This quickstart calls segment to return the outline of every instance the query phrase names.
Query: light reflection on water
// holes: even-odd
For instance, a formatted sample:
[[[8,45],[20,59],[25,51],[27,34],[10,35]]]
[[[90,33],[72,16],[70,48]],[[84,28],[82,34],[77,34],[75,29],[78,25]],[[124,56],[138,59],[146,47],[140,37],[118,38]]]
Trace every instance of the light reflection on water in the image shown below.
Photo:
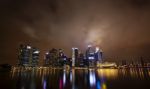
[[[105,77],[111,79],[112,78],[116,78],[118,75],[118,69],[98,69],[97,72],[98,72],[98,76],[102,78]]]
[[[11,72],[11,76],[12,80],[16,82],[16,84],[15,89],[115,89],[111,83],[114,83],[114,81],[119,81],[117,80],[126,79],[123,81],[134,80],[139,80],[140,83],[140,80],[149,80],[150,76],[150,69],[141,69],[137,68],[127,69],[70,69],[72,70],[56,69],[45,68],[43,69],[35,69],[23,71],[17,70],[12,70]],[[120,82],[121,84],[121,81]]]

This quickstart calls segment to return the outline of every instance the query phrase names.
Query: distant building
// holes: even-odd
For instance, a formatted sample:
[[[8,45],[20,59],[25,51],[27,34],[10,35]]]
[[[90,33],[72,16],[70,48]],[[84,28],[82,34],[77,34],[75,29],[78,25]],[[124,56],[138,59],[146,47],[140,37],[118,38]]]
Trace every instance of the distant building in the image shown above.
[[[74,67],[75,66],[75,62],[78,58],[78,48],[72,48],[72,67]]]
[[[100,63],[100,62],[104,61],[102,59],[102,54],[103,54],[102,50],[98,47],[96,47],[95,50],[95,57],[96,61]]]
[[[36,48],[33,48],[29,45],[22,45],[21,43],[19,50],[19,65],[22,66],[37,66],[38,64],[39,59],[39,55],[40,51]]]
[[[45,66],[49,66],[50,64],[50,53],[48,52],[46,52],[44,58],[44,64]]]
[[[39,49],[35,48],[32,48],[32,65],[33,67],[38,66],[39,60],[39,53],[40,53]]]
[[[67,58],[64,53],[62,49],[59,49],[58,56],[58,65],[60,66],[64,66],[66,64],[67,60]]]
[[[95,67],[97,62],[102,62],[102,51],[98,48],[100,47],[93,47],[92,45],[88,45],[88,47],[85,54],[86,55],[86,59],[88,62],[88,66],[94,67],[94,65]]]
[[[93,47],[90,45],[88,45],[88,49],[86,51],[86,59],[90,60],[94,60],[95,58],[95,51],[94,47]]]
[[[86,65],[85,62],[84,58],[84,54],[83,53],[79,53],[79,55],[78,62],[80,67],[82,67]]]
[[[59,65],[58,64],[58,60],[59,62],[58,57],[58,50],[54,48],[52,48],[49,53],[50,53],[50,65],[55,66]]]
[[[79,49],[74,47],[73,49],[72,47],[72,56],[69,60],[65,54],[62,49],[58,49],[58,50],[54,48],[53,48],[47,52],[45,53],[44,60],[44,65],[47,66],[51,65],[52,66],[63,66],[67,64],[73,67],[78,66],[84,66],[95,67],[97,63],[102,63],[103,55],[102,57],[103,53],[102,51],[99,47],[91,46],[93,45],[88,45],[88,47],[85,53],[83,53],[79,52]],[[39,58],[40,52],[38,48],[32,47],[29,45],[20,45],[19,52],[19,65],[24,66],[31,66],[33,67],[38,66],[39,60]]]
[[[93,46],[92,45],[88,45],[88,47],[86,51],[86,59],[88,62],[88,66],[90,66],[94,67],[96,63],[95,54],[95,50]]]
[[[29,66],[29,65],[31,61],[31,46],[27,45],[22,45],[21,43],[19,50],[19,65],[22,66]]]
[[[64,66],[67,62],[67,56],[65,56],[65,54],[62,49],[58,49],[58,50],[54,48],[51,49],[51,50],[45,53],[44,61],[44,65],[47,66],[51,66],[49,65],[54,66]]]

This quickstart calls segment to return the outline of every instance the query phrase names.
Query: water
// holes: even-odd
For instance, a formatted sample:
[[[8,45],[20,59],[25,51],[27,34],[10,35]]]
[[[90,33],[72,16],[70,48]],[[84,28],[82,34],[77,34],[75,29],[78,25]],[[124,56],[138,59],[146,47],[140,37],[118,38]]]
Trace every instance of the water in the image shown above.
[[[70,70],[58,69],[52,69],[46,68],[44,69],[35,69],[23,71],[17,70],[13,70],[9,72],[1,72],[0,75],[0,89],[150,89],[150,69],[74,69]]]

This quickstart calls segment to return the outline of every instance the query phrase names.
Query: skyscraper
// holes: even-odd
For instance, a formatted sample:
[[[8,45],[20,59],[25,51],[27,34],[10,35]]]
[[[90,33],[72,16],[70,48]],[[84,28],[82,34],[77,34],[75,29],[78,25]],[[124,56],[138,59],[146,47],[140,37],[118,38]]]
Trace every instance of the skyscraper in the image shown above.
[[[102,53],[103,53],[101,49],[98,47],[96,47],[95,50],[95,58],[97,62],[102,62]]]
[[[92,45],[88,45],[88,47],[86,51],[86,59],[90,60],[94,60],[95,58],[95,50],[93,46]]]
[[[49,63],[50,61],[50,65],[55,66],[58,64],[58,50],[54,48],[52,48],[49,52],[50,58]]]
[[[95,47],[91,45],[88,45],[88,47],[86,51],[86,60],[88,61],[88,65],[91,66],[95,67],[93,66],[95,66],[97,62],[102,62],[102,49],[101,51],[99,47]]]
[[[27,45],[22,45],[21,43],[19,51],[19,65],[24,66],[30,66],[31,62],[31,51],[32,53],[31,48],[32,50],[31,46]]]
[[[39,49],[35,48],[32,48],[32,65],[33,67],[38,66],[39,60],[39,53],[40,53]]]
[[[46,52],[44,58],[44,64],[45,66],[49,66],[50,62],[49,63],[50,59],[50,53],[48,52]]]
[[[75,62],[78,58],[78,48],[72,48],[72,67],[74,67],[75,66]]]
[[[86,59],[88,63],[88,66],[93,67],[94,67],[96,62],[95,55],[95,50],[93,46],[92,45],[88,45],[88,47],[86,51]]]
[[[84,58],[84,54],[83,53],[79,53],[79,55],[78,62],[80,67],[83,67],[85,65]]]
[[[62,66],[65,64],[66,64],[66,62],[67,60],[65,55],[62,49],[59,49],[58,56],[58,62],[59,64],[57,65]]]
[[[40,52],[37,48],[33,48],[29,45],[25,45],[21,44],[19,50],[19,65],[22,66],[37,66],[38,64],[39,56],[39,52]]]

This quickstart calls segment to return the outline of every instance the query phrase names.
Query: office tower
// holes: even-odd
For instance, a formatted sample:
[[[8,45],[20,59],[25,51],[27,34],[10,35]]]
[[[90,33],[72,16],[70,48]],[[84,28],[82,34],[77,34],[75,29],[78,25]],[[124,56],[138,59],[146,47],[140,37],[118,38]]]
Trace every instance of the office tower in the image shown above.
[[[92,45],[88,45],[88,47],[86,51],[86,59],[88,62],[88,66],[93,67],[96,65],[95,51],[95,49]]]
[[[57,53],[57,49],[53,49],[55,48],[52,49],[45,53],[45,59],[44,57],[45,61],[45,65],[48,66],[52,65],[53,66],[56,64],[57,56],[58,58]]]
[[[49,66],[50,64],[50,53],[48,52],[46,52],[44,58],[44,64],[45,66]]]
[[[75,62],[78,58],[78,48],[72,48],[72,67],[74,67],[75,66]]]
[[[83,67],[85,65],[84,58],[84,54],[83,53],[79,53],[79,59],[78,57],[79,62],[78,62],[80,67]]]
[[[32,48],[32,65],[33,67],[38,66],[39,60],[39,53],[40,53],[39,49],[35,48]]]
[[[32,55],[31,54],[32,50],[31,52],[32,49],[31,46],[27,45],[22,45],[21,43],[19,50],[19,65],[22,66],[30,66],[32,58],[31,57]]]
[[[62,49],[59,49],[58,56],[58,65],[60,66],[64,66],[62,65],[66,64],[66,62],[67,60],[65,55]]]
[[[98,47],[96,47],[95,50],[95,57],[96,61],[100,63],[101,61],[102,63],[102,53],[103,53],[101,49]]]
[[[91,46],[93,45],[88,45],[88,49],[86,51],[86,59],[90,60],[94,60],[95,58],[95,51],[94,47]]]
[[[49,53],[50,53],[50,65],[55,66],[59,65],[58,64],[58,50],[54,48],[52,49],[51,49]]]
[[[39,55],[40,51],[36,48],[33,48],[29,45],[25,45],[21,44],[19,50],[19,65],[22,66],[33,66],[33,67],[38,65],[39,59]]]

